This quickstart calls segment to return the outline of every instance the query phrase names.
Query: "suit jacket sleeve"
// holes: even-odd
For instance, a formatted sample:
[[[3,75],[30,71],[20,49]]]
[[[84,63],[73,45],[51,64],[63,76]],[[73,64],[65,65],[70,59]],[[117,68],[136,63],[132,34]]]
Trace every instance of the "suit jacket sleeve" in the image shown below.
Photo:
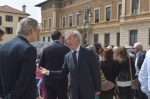
[[[36,75],[32,73],[35,73],[35,68],[36,64],[35,59],[36,61],[36,49],[33,47],[29,47],[31,48],[27,48],[25,51],[22,62],[21,67],[20,75],[17,82],[15,84],[12,89],[12,91],[3,99],[19,99],[19,97],[23,94],[27,87],[30,83],[28,82],[32,79],[30,78],[34,76],[32,75]]]
[[[100,91],[101,87],[100,76],[100,71],[97,59],[96,60],[96,55],[95,54],[91,49],[89,55],[89,60],[91,68],[93,78],[95,85],[95,91]]]
[[[46,63],[45,58],[45,49],[43,49],[42,54],[40,59],[39,68],[40,66],[45,68],[45,61]]]
[[[130,58],[131,62],[131,67],[132,73],[134,76],[136,72],[135,69],[135,65],[134,60],[131,56]]]
[[[142,51],[139,56],[137,63],[138,68],[141,69],[141,67],[145,58],[145,55],[146,53]]]
[[[53,78],[63,78],[67,76],[69,72],[67,65],[66,59],[67,60],[65,55],[65,60],[61,70],[57,71],[50,71],[49,76],[46,77]]]

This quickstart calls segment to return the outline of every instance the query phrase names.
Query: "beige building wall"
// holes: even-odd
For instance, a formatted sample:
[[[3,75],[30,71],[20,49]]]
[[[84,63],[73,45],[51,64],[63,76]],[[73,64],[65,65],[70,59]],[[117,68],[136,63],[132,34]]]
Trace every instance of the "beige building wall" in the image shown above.
[[[0,42],[0,44],[2,44],[12,39],[16,36],[16,31],[18,22],[18,18],[21,17],[27,17],[27,15],[23,15],[10,13],[0,12],[0,16],[2,17],[2,26],[5,27],[12,27],[13,29],[13,33],[11,34],[7,34],[7,33],[3,36],[3,40],[4,41]],[[13,22],[7,22],[5,18],[6,16],[7,15],[13,16]]]
[[[88,31],[88,37],[87,39],[89,44],[93,44],[94,42],[94,34],[98,34],[98,40],[103,46],[104,44],[105,39],[104,35],[107,33],[111,34],[110,35],[110,44],[117,45],[117,33],[120,33],[120,46],[122,46],[129,45],[130,39],[130,30],[136,30],[138,31],[137,36],[137,42],[141,42],[143,45],[145,50],[149,44],[150,36],[149,37],[150,21],[149,19],[150,15],[150,0],[139,0],[139,10],[138,14],[133,14],[132,11],[132,0],[72,0],[72,4],[71,5],[69,1],[65,0],[65,1],[59,3],[57,2],[52,2],[45,4],[41,5],[42,9],[47,8],[48,9],[42,10],[42,22],[44,18],[48,21],[47,17],[52,16],[53,21],[52,25],[53,24],[52,28],[48,29],[48,28],[41,31],[41,37],[47,36],[51,35],[52,31],[57,30],[59,30],[64,35],[67,30],[78,30],[82,36],[84,29],[83,25],[84,21],[84,13],[81,13],[80,20],[80,25],[76,27],[76,15],[79,11],[83,11],[83,7],[87,5],[91,6],[90,11],[92,12],[93,16],[94,17],[90,17],[89,22],[90,23],[85,26],[86,31]],[[94,12],[96,8],[100,9],[100,17],[98,18],[101,20],[97,23],[93,22],[95,21]],[[106,8],[107,6],[111,6],[111,19],[110,21],[106,21]],[[122,4],[122,15],[121,19],[118,19],[118,4]],[[69,15],[72,15],[73,19],[73,26],[69,28]],[[66,19],[66,25],[63,29],[62,24],[62,19],[63,15]],[[51,5],[51,8],[48,8],[49,5]]]

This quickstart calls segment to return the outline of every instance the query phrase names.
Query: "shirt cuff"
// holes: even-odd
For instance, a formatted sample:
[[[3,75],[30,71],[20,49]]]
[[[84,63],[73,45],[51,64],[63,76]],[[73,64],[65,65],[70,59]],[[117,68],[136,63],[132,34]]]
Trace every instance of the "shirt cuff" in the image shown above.
[[[50,74],[49,70],[48,70],[46,75],[49,76],[49,72]]]

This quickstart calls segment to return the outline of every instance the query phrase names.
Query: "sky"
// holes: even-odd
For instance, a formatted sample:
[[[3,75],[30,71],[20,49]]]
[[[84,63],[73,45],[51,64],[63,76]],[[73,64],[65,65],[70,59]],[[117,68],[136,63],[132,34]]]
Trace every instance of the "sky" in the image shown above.
[[[40,7],[36,7],[34,6],[44,1],[47,1],[45,0],[0,0],[0,6],[6,5],[10,6],[14,8],[22,11],[22,6],[25,5],[26,5],[26,13],[30,14],[30,16],[28,17],[35,18],[40,24],[41,22],[41,8]]]

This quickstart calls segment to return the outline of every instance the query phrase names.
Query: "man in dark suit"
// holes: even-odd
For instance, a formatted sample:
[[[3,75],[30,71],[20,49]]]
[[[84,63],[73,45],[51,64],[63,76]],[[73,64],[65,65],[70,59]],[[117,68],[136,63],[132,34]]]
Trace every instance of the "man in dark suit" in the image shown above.
[[[17,36],[13,39],[3,44],[0,48],[0,73],[2,84],[3,89],[3,93],[4,99],[36,99],[36,81],[35,77],[36,63],[36,49],[30,43],[30,42],[34,42],[36,40],[39,29],[38,23],[35,19],[29,18],[24,18],[18,23],[17,32]]]
[[[0,41],[3,41],[3,38],[2,38],[5,32],[6,31],[2,28],[0,28]],[[0,78],[0,98],[4,97],[3,96],[2,90],[1,77]]]
[[[39,71],[41,74],[45,74],[47,78],[58,78],[66,76],[70,71],[70,79],[71,77],[70,86],[70,90],[71,94],[70,98],[73,99],[94,99],[95,95],[98,95],[100,92],[100,73],[98,65],[98,61],[96,60],[96,56],[93,51],[80,46],[80,36],[78,32],[76,31],[70,31],[65,35],[66,43],[71,50],[70,52],[65,55],[65,58],[62,70],[58,71],[50,71],[44,68],[40,68]]]
[[[142,92],[140,86],[141,88],[141,85],[138,79],[138,76],[142,65],[145,58],[145,56],[146,52],[144,50],[143,52],[143,47],[141,43],[137,42],[139,43],[135,43],[133,47],[134,51],[135,55],[136,53],[135,66],[136,72],[135,77],[136,75],[136,80],[138,83],[137,95],[138,99],[148,99],[146,95],[144,95],[146,94]]]
[[[52,33],[51,37],[53,41],[52,43],[43,49],[42,55],[40,61],[40,65],[38,66],[41,66],[51,71],[56,71],[61,70],[64,60],[65,55],[71,50],[66,46],[62,44],[61,45],[62,40],[62,36],[60,32],[58,31],[56,31]],[[67,99],[67,92],[68,80],[67,76],[63,78],[59,79],[49,79],[49,78],[45,76],[44,79],[44,83],[46,88],[47,98],[48,99],[56,99],[58,96],[58,99]]]

